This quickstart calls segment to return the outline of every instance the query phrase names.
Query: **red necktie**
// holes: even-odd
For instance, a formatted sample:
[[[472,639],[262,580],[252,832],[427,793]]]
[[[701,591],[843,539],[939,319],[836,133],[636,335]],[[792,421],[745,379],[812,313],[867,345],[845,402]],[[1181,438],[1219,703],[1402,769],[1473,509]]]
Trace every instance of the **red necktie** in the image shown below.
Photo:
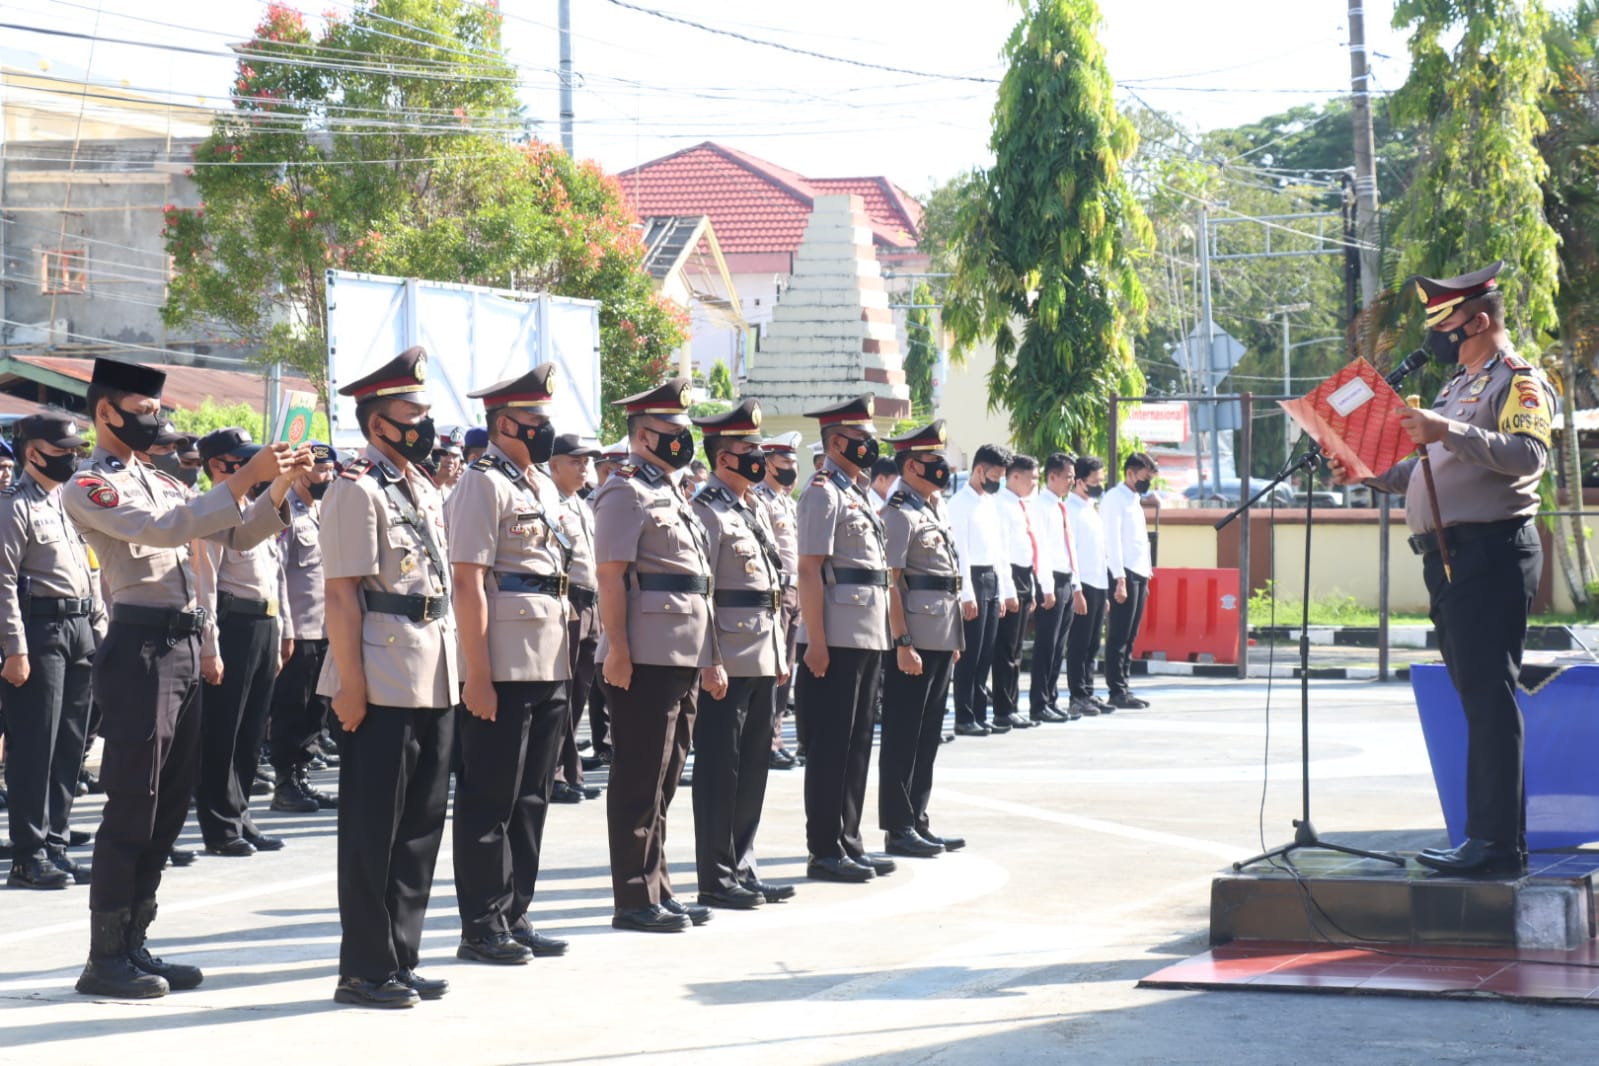
[[[1019,499],[1018,502],[1023,512],[1024,522],[1032,551],[1032,568],[1036,576],[1038,568],[1038,552],[1036,539],[1032,530],[1029,516],[1025,504],[1025,500]]]

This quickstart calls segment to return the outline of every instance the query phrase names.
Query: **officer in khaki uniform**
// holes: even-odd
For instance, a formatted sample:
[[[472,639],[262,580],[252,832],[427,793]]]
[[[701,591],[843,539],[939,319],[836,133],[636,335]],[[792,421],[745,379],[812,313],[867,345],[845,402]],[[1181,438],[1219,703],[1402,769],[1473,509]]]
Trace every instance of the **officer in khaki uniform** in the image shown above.
[[[558,434],[547,469],[560,494],[559,525],[571,543],[568,597],[570,608],[568,618],[570,678],[568,685],[569,712],[563,733],[552,800],[563,802],[577,802],[598,797],[600,789],[584,787],[584,766],[576,742],[576,728],[594,687],[595,655],[599,634],[598,606],[593,547],[594,517],[582,493],[590,460],[600,454],[597,449],[586,446],[576,434]]]
[[[420,347],[408,349],[373,373],[339,389],[356,400],[356,420],[369,445],[338,477],[324,500],[320,534],[326,585],[326,622],[330,648],[317,691],[329,697],[343,731],[339,741],[338,893],[342,932],[336,1001],[366,1007],[405,1007],[446,994],[447,982],[423,978],[414,971],[444,823],[459,684],[440,495],[416,464],[430,454],[436,436],[425,391],[427,355]]]
[[[805,796],[810,878],[859,883],[894,871],[894,860],[866,853],[860,834],[883,653],[889,648],[887,609],[889,580],[883,526],[858,478],[878,457],[871,395],[865,395],[806,415],[820,422],[825,460],[798,501],[799,594],[804,652],[796,684],[798,702],[803,708],[807,754]]]
[[[164,865],[186,817],[198,767],[200,726],[200,636],[211,622],[196,604],[196,578],[188,555],[194,538],[220,538],[235,548],[246,548],[287,527],[283,502],[291,482],[310,460],[280,444],[262,450],[246,464],[244,475],[191,500],[181,483],[133,457],[150,446],[158,431],[164,372],[134,364],[97,358],[86,399],[96,421],[97,451],[63,488],[63,504],[100,562],[103,590],[112,604],[107,636],[95,649],[93,691],[103,712],[101,781],[107,797],[95,842],[90,889],[91,956],[75,987],[84,994],[145,999],[197,986],[203,978],[198,968],[167,964],[144,948]],[[246,509],[244,486],[271,479],[272,487]]]
[[[1521,876],[1526,860],[1522,720],[1516,697],[1528,615],[1542,572],[1542,546],[1533,520],[1540,508],[1538,488],[1548,456],[1555,400],[1540,371],[1512,353],[1497,276],[1501,261],[1481,270],[1450,279],[1416,278],[1418,295],[1426,307],[1427,348],[1437,363],[1458,367],[1428,410],[1406,409],[1397,415],[1398,423],[1429,457],[1443,529],[1435,527],[1425,471],[1417,458],[1406,459],[1365,484],[1379,491],[1405,493],[1411,548],[1420,555],[1441,652],[1462,703],[1468,728],[1466,841],[1459,848],[1421,853],[1417,862],[1436,871],[1452,875]],[[1347,484],[1350,471],[1330,459],[1335,478]]]
[[[773,694],[778,678],[786,678],[789,670],[781,623],[781,562],[766,511],[752,490],[764,481],[766,461],[756,437],[762,420],[759,401],[746,399],[726,414],[692,420],[702,429],[709,475],[692,503],[706,530],[714,610],[715,662],[703,680],[695,717],[693,797],[700,904],[744,910],[792,896],[792,887],[762,884],[757,873],[754,845],[764,799],[770,760]]]
[[[7,720],[6,777],[12,858],[8,886],[46,889],[87,882],[89,872],[67,857],[69,819],[85,747],[91,700],[92,652],[105,631],[105,614],[81,533],[66,520],[60,486],[71,479],[78,462],[77,449],[85,444],[76,421],[65,415],[34,415],[17,421],[13,437],[23,472],[0,495],[0,645],[6,654],[0,696]]]
[[[510,965],[565,952],[568,943],[533,932],[525,916],[535,891],[554,770],[568,717],[569,658],[566,597],[572,548],[560,525],[560,493],[538,465],[550,461],[556,434],[548,415],[555,385],[555,366],[547,362],[522,375],[470,394],[483,402],[491,443],[459,480],[449,502],[449,547],[464,680],[453,832],[456,887],[463,932],[456,956],[469,961]]]
[[[796,662],[799,615],[797,585],[798,560],[797,507],[792,492],[798,477],[796,454],[802,439],[798,432],[788,432],[763,441],[767,464],[765,479],[752,493],[766,508],[782,566],[783,603],[780,615],[786,658],[791,667],[789,677],[775,687],[772,751],[769,761],[770,769],[791,770],[801,759],[782,744],[782,720],[788,708],[793,684],[792,665]],[[801,724],[796,717],[796,736],[802,735]]]
[[[599,652],[610,713],[613,753],[607,804],[616,929],[673,933],[711,918],[709,909],[673,897],[664,851],[667,812],[687,758],[702,670],[714,662],[706,532],[676,483],[693,456],[693,440],[686,411],[691,395],[687,378],[674,378],[657,388],[616,401],[628,414],[629,458],[594,494],[595,548],[602,628]]]
[[[927,812],[934,760],[940,748],[954,662],[964,647],[964,628],[960,612],[961,568],[940,493],[950,483],[951,471],[944,453],[948,436],[942,419],[891,440],[902,488],[891,496],[881,515],[885,524],[888,563],[893,575],[888,609],[894,648],[885,672],[880,763],[879,820],[889,853],[925,858],[965,846],[961,837],[939,837],[931,832]]]

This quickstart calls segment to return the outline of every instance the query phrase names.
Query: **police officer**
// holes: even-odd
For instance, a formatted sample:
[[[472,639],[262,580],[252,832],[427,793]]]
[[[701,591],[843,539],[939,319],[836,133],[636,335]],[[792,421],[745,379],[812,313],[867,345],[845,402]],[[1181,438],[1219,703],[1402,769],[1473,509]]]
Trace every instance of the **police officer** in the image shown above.
[[[568,943],[533,932],[525,916],[535,891],[555,766],[567,722],[569,663],[566,597],[572,548],[560,524],[561,506],[557,487],[537,468],[551,459],[556,433],[549,416],[555,383],[555,366],[547,362],[522,375],[468,395],[483,401],[490,438],[488,449],[465,471],[452,496],[449,519],[449,548],[464,681],[453,833],[456,886],[462,929],[457,958],[492,964],[522,964],[534,957],[563,955]]]
[[[312,469],[296,481],[289,499],[292,525],[281,537],[287,606],[283,612],[285,664],[275,683],[270,716],[270,760],[277,778],[271,809],[286,812],[309,813],[337,807],[337,798],[312,787],[309,777],[310,764],[320,753],[318,741],[327,716],[327,700],[315,692],[327,651],[323,559],[320,544],[321,501],[333,482],[337,466],[331,446],[314,441],[309,445],[313,461]]]
[[[598,606],[593,547],[594,514],[582,494],[590,459],[599,455],[599,451],[584,444],[577,434],[557,435],[547,470],[560,495],[559,524],[571,543],[568,595],[570,606],[568,622],[570,674],[568,685],[568,718],[564,728],[552,799],[563,802],[578,802],[599,796],[599,790],[584,787],[584,765],[576,741],[576,727],[589,700],[595,673],[595,654],[599,633]]]
[[[801,755],[790,751],[782,742],[782,720],[789,706],[793,682],[792,667],[796,660],[799,613],[797,588],[798,550],[796,502],[791,494],[798,478],[796,455],[802,438],[796,430],[766,440],[763,445],[766,456],[766,478],[753,491],[754,496],[765,505],[782,566],[783,600],[780,621],[783,633],[786,662],[790,664],[790,674],[775,687],[772,748],[769,763],[771,769],[790,770],[802,760],[803,742],[799,741]],[[801,724],[796,716],[796,737],[801,736]]]
[[[1411,548],[1420,554],[1440,649],[1464,709],[1468,731],[1466,840],[1459,848],[1422,852],[1417,861],[1434,871],[1455,875],[1518,876],[1525,871],[1525,798],[1523,778],[1523,727],[1516,694],[1528,615],[1541,576],[1542,550],[1533,519],[1539,509],[1538,487],[1548,455],[1554,400],[1541,373],[1513,353],[1505,322],[1504,302],[1494,280],[1503,263],[1497,262],[1482,270],[1450,279],[1417,278],[1418,294],[1426,306],[1427,348],[1438,363],[1456,368],[1429,410],[1405,409],[1397,422],[1430,460],[1443,529],[1434,524],[1424,469],[1414,456],[1364,483],[1380,491],[1405,493]],[[1351,471],[1330,459],[1336,480],[1348,484]]]
[[[882,524],[858,478],[870,469],[880,451],[872,421],[873,398],[866,395],[805,415],[819,421],[825,460],[798,501],[799,596],[804,648],[796,695],[805,715],[806,772],[805,789],[809,878],[860,883],[894,871],[894,860],[866,853],[860,834],[882,657],[890,645],[887,612],[889,577]]]
[[[702,429],[708,471],[693,508],[706,529],[714,609],[715,661],[702,678],[695,719],[693,794],[699,903],[710,906],[745,910],[792,896],[792,887],[764,885],[758,877],[754,846],[764,800],[770,759],[774,688],[789,671],[780,620],[781,562],[765,509],[752,492],[765,479],[766,462],[757,438],[762,417],[759,401],[746,398],[729,413],[692,420]]]
[[[12,862],[8,886],[44,889],[88,881],[88,871],[68,859],[69,819],[85,745],[91,699],[91,653],[107,625],[97,582],[91,571],[82,536],[66,519],[59,489],[76,472],[78,449],[87,443],[69,416],[49,414],[25,417],[16,424],[13,440],[23,459],[23,473],[0,496],[0,646],[6,650],[0,697],[9,724],[6,769]]]
[[[186,817],[197,771],[200,728],[200,637],[211,621],[197,609],[195,574],[189,558],[189,542],[197,537],[218,538],[235,548],[248,548],[287,526],[283,502],[291,482],[309,460],[281,444],[260,450],[231,480],[190,501],[182,484],[133,457],[148,448],[157,431],[164,372],[135,364],[96,359],[86,400],[96,423],[97,449],[62,490],[65,509],[99,559],[104,592],[111,603],[108,634],[95,650],[92,690],[104,713],[101,779],[107,796],[95,842],[90,890],[91,936],[89,960],[75,987],[83,994],[144,999],[199,985],[203,977],[196,967],[167,964],[145,949],[146,930],[154,919],[163,866]],[[246,509],[245,488],[267,479],[271,488]]]
[[[355,416],[368,448],[342,471],[324,500],[321,530],[329,652],[317,691],[330,698],[342,731],[339,743],[338,891],[342,933],[336,1001],[365,1007],[406,1007],[445,995],[448,983],[416,974],[422,928],[444,826],[458,684],[455,628],[451,618],[442,505],[437,491],[416,465],[431,453],[435,432],[425,391],[427,354],[415,346],[339,392],[356,400]]]
[[[613,928],[651,932],[676,932],[711,919],[710,909],[674,898],[664,852],[666,815],[687,759],[702,668],[712,665],[711,604],[706,532],[676,484],[694,455],[687,411],[691,383],[679,376],[658,387],[614,402],[627,412],[630,455],[594,494],[595,548],[602,628],[599,652],[610,713],[613,757],[607,794],[607,812],[615,910]]]
[[[195,811],[208,852],[224,857],[243,857],[284,847],[282,838],[261,833],[248,813],[248,799],[256,774],[275,682],[282,660],[281,605],[285,602],[284,575],[278,538],[268,539],[241,550],[208,541],[201,543],[202,556],[198,561],[200,605],[215,621],[202,638],[202,676],[207,685],[202,703],[201,764]],[[238,476],[250,458],[262,448],[243,427],[225,427],[204,436],[199,443],[200,454],[213,485]]]
[[[882,514],[886,532],[887,562],[894,578],[889,591],[889,618],[894,650],[886,668],[879,775],[879,822],[886,835],[886,851],[902,856],[929,857],[964,846],[964,839],[933,834],[927,813],[934,761],[940,746],[954,663],[965,644],[960,608],[961,570],[952,535],[944,518],[940,491],[950,483],[951,470],[944,453],[948,436],[944,420],[938,420],[891,440],[901,488],[892,494]]]

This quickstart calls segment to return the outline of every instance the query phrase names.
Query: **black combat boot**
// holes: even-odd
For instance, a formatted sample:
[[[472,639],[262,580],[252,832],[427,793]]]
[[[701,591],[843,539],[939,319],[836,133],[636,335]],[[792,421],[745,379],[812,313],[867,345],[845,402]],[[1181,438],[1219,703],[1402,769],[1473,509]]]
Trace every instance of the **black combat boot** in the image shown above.
[[[298,774],[288,767],[280,771],[271,806],[274,811],[297,813],[312,813],[320,810],[321,806],[317,799],[306,791],[305,786]]]
[[[115,911],[91,911],[91,943],[88,961],[75,986],[80,994],[122,999],[145,999],[163,997],[169,990],[169,984],[163,977],[139,969],[129,956],[127,938],[131,916],[128,908]]]
[[[202,971],[196,966],[167,963],[159,957],[153,956],[146,947],[147,932],[157,913],[157,904],[153,898],[134,903],[127,935],[128,957],[136,968],[144,972],[165,979],[171,990],[178,991],[190,990],[199,986],[203,979]]]

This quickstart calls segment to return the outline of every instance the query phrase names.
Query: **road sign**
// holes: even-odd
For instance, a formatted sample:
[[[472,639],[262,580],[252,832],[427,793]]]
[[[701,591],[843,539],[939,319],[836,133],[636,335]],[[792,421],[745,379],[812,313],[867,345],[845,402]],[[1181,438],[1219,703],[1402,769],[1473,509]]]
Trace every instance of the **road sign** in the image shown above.
[[[1196,382],[1207,388],[1217,388],[1221,381],[1242,358],[1246,350],[1243,344],[1219,327],[1215,327],[1210,350],[1210,370],[1206,374],[1206,339],[1204,325],[1195,326],[1182,344],[1172,350],[1172,357]]]

